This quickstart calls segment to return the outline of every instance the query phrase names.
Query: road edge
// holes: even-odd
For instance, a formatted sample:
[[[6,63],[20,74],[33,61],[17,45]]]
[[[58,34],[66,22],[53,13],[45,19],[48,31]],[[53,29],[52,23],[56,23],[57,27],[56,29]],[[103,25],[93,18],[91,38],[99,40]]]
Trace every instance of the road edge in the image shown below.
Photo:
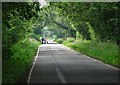
[[[29,85],[31,77],[32,72],[35,65],[36,61],[38,57],[39,50],[41,45],[40,45],[37,50],[37,54],[36,55],[33,63],[29,73],[27,81],[27,85]]]
[[[97,61],[108,66],[117,70],[119,70],[119,68],[113,66],[108,64],[96,59],[91,57],[87,55],[77,51],[69,47],[62,44],[60,44],[72,50],[73,51],[77,52],[77,53],[82,55],[95,61]]]

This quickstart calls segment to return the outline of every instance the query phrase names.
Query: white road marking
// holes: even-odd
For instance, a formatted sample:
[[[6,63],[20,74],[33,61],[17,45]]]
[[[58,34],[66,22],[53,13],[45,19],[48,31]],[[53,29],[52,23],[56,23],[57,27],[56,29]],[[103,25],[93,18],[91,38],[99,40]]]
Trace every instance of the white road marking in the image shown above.
[[[60,78],[61,83],[67,83],[63,75],[60,70],[56,67],[56,71],[58,75],[59,80]]]
[[[57,73],[57,77],[60,79],[61,83],[67,83],[65,78],[60,70],[58,69],[56,60],[54,55],[52,51],[51,49],[51,52],[53,57],[53,61],[55,64],[55,68]]]
[[[35,59],[32,66],[30,71],[29,74],[27,84],[29,85],[31,77],[32,72],[36,62],[38,55],[40,46],[39,45]],[[60,79],[61,83],[66,83],[66,81],[63,75],[57,67],[56,65],[55,67],[56,71],[59,79]]]
[[[35,63],[37,59],[39,51],[40,46],[39,45],[36,56],[31,69],[28,76],[27,84],[29,85],[31,77],[32,72],[35,65]]]

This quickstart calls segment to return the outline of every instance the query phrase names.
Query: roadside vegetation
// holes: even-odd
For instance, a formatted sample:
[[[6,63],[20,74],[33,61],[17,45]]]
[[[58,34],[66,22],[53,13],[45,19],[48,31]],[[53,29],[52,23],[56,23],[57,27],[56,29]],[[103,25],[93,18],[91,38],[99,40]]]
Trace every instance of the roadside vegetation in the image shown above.
[[[40,8],[36,6],[39,4],[37,3],[20,3],[14,2],[10,3],[8,2],[4,2],[2,5],[2,21],[3,19],[2,26],[2,32],[3,30],[2,39],[2,83],[3,85],[6,84],[11,85],[14,83],[18,83],[18,81],[23,80],[20,78],[22,78],[27,70],[30,66],[36,54],[38,46],[41,44],[40,42],[40,38],[39,29],[37,32],[36,29],[39,28],[39,25],[33,26],[40,21],[36,19],[37,13],[36,13],[38,9]],[[26,81],[25,82],[21,82],[21,83],[25,83]],[[25,11],[28,10],[27,12]],[[39,8],[37,9],[35,8]],[[31,11],[32,10],[34,11]]]
[[[17,83],[17,82],[24,73],[31,63],[32,59],[33,60],[36,53],[37,49],[40,44],[40,39],[41,37],[45,37],[47,39],[51,39],[61,44],[63,44],[75,50],[90,56],[91,57],[98,59],[104,62],[112,65],[118,67],[120,67],[118,63],[118,47],[120,42],[120,38],[118,36],[118,26],[119,28],[118,20],[119,22],[118,16],[118,12],[119,4],[117,3],[110,3],[106,2],[96,3],[75,2],[71,3],[67,2],[45,2],[50,4],[48,4],[44,6],[41,6],[40,3],[36,2],[3,2],[2,5],[2,62],[2,71],[3,69],[2,82],[3,84],[8,83],[12,84],[13,83]]]
[[[34,39],[29,39],[27,40],[28,39],[17,42],[19,43],[14,44],[11,48],[12,53],[13,53],[11,57],[9,58],[11,59],[3,60],[3,83],[17,83],[17,82],[21,77],[25,75],[26,69],[28,69],[28,66],[29,68],[31,64],[34,58],[34,57],[36,54],[37,49],[40,44],[39,42]]]
[[[97,59],[103,62],[111,65],[117,67],[119,67],[118,61],[119,57],[118,52],[118,45],[114,43],[106,42],[100,42],[90,41],[83,40],[79,41],[72,41],[74,42],[65,41],[61,44],[63,44],[79,52],[89,56],[93,58]]]

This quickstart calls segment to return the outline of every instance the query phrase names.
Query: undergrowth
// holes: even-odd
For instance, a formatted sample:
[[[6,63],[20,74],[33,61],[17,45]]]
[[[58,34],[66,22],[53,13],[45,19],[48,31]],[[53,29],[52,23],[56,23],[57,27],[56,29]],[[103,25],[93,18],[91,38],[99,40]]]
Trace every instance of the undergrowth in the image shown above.
[[[5,83],[13,84],[11,83],[17,83],[17,80],[23,75],[33,59],[36,53],[37,49],[40,44],[39,42],[34,39],[24,39],[26,40],[22,40],[15,44],[11,47],[11,50],[13,54],[10,59],[3,59],[3,76],[2,81],[3,85]]]
[[[106,42],[102,42],[88,41],[84,40],[82,41],[78,41],[72,42],[64,41],[63,44],[77,51],[87,55],[94,58],[99,60],[105,63],[112,65],[116,67],[120,67],[118,63],[118,45],[114,43]]]

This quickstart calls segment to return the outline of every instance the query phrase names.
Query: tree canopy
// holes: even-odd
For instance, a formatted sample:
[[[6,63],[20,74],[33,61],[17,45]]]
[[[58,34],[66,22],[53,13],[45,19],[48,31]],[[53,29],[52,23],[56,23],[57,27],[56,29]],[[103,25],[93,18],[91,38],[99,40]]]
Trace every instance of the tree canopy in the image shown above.
[[[67,28],[73,31],[69,33],[75,32],[73,30],[77,31],[82,35],[84,39],[92,39],[93,35],[92,37],[93,34],[95,39],[102,41],[105,41],[110,40],[108,41],[113,41],[117,42],[118,24],[118,3],[91,3],[71,2],[73,3],[63,2],[55,3],[51,2],[46,11],[47,11],[47,16],[51,18],[48,19],[52,18],[53,22],[54,22],[59,25],[63,24],[62,25],[62,27],[66,29]]]
[[[49,28],[47,29],[53,33],[48,35],[52,36],[56,36],[59,38],[61,38],[72,37],[76,39],[78,36],[78,40],[80,38],[88,40],[107,41],[117,42],[118,40],[118,3],[103,3],[105,2],[100,3],[96,3],[90,2],[92,3],[78,2],[50,2],[49,5],[41,8],[39,7],[39,3],[35,2],[5,2],[2,7],[3,11],[2,9],[3,16],[2,14],[3,23],[2,27],[3,31],[3,42],[2,40],[3,46],[3,54],[5,54],[5,56],[10,56],[11,52],[10,53],[10,48],[12,45],[20,40],[29,36],[31,36],[31,33],[37,34],[38,35],[43,36],[43,35],[42,29],[46,26]]]

